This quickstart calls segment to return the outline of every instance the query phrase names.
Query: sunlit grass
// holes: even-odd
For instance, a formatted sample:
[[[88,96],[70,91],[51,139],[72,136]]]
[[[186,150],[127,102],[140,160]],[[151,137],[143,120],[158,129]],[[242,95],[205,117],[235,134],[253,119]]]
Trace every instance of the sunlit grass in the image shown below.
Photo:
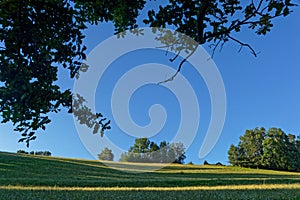
[[[20,155],[0,152],[0,199],[94,199],[197,199],[260,199],[267,200],[276,199],[300,199],[300,173],[253,169],[249,169],[234,167],[191,165],[181,165],[175,164],[164,166],[160,164],[124,163],[116,163],[110,162],[102,163],[97,161],[26,155]],[[164,167],[156,171],[151,171],[152,168]],[[138,169],[140,173],[131,173]]]
[[[300,191],[300,184],[269,184],[265,185],[241,185],[219,186],[199,186],[177,187],[62,187],[52,186],[54,187],[46,186],[9,186],[11,185],[5,186],[0,186],[0,189],[13,190],[40,190],[63,191],[184,191],[207,190],[263,190],[286,189],[291,190],[295,189],[299,189]]]

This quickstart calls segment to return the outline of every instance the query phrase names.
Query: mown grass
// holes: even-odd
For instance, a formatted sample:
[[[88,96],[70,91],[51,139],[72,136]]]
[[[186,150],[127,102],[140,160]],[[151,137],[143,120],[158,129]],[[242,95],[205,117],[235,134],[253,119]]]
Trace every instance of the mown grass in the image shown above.
[[[300,173],[284,172],[248,169],[233,167],[205,166],[193,165],[169,165],[157,171],[151,171],[154,165],[148,164],[113,163],[109,163],[109,165],[122,170],[117,170],[97,161],[36,156],[5,153],[0,153],[0,199],[155,199],[159,198],[168,199],[267,199],[300,199]],[[130,173],[135,170],[144,173]]]

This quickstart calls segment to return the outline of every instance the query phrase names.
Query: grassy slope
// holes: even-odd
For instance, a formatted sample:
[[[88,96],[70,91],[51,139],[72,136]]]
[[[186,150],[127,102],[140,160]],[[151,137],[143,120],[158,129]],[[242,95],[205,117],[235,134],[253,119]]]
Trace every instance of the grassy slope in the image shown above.
[[[199,197],[202,195],[221,195],[225,198],[216,197],[216,199],[224,199],[233,195],[241,196],[243,190],[246,196],[253,195],[263,199],[269,198],[270,199],[283,199],[283,196],[291,195],[288,199],[295,199],[300,193],[300,173],[283,172],[263,170],[244,169],[233,167],[201,166],[197,165],[171,165],[155,172],[133,173],[112,169],[97,161],[81,160],[49,157],[45,157],[4,153],[0,153],[0,199],[9,198],[15,199],[26,195],[29,199],[33,199],[37,195],[36,199],[42,199],[44,194],[46,199],[51,199],[51,194],[56,195],[53,199],[59,199],[61,194],[63,199],[68,195],[76,195],[69,198],[72,199],[80,199],[85,195],[96,195],[98,200],[100,196],[106,199],[115,195],[112,199],[116,199],[136,194],[133,198],[141,197],[148,193],[154,199],[155,195],[159,196],[163,195],[171,199],[172,194],[181,199],[180,196],[191,198],[195,195]],[[152,165],[137,165],[125,163],[116,163],[114,167],[129,170],[136,168],[146,170],[151,170]],[[103,187],[132,187],[123,191],[117,191],[110,189],[105,192]],[[157,191],[145,191],[144,187],[158,187]],[[290,185],[284,185],[283,189],[278,188],[279,184],[294,184],[294,188]],[[163,191],[163,187],[170,187],[169,191]],[[180,191],[175,191],[179,187],[185,187]],[[132,192],[131,190],[138,187],[138,191]],[[87,198],[95,198],[95,196],[87,196]],[[75,187],[80,187],[75,191],[73,191]],[[41,187],[46,185],[46,189]],[[211,189],[205,187],[203,186],[209,186]],[[201,190],[206,192],[199,193]],[[13,186],[22,186],[20,187],[11,187]],[[93,187],[89,189],[85,187]],[[206,196],[202,196],[204,200]]]

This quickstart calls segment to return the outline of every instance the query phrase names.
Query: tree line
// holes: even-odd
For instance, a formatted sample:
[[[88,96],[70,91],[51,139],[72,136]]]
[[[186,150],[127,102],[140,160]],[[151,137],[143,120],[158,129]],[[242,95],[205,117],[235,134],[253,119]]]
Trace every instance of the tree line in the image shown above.
[[[28,152],[24,150],[18,150],[17,153],[20,154],[24,154],[37,155],[50,156],[53,154],[49,151],[32,151]]]
[[[300,171],[300,136],[296,136],[292,134],[287,134],[279,128],[271,128],[267,130],[262,127],[250,130],[246,130],[245,134],[239,138],[240,140],[237,146],[231,145],[228,151],[228,156],[230,164],[237,166],[253,168],[259,168],[277,170]]]
[[[159,163],[176,163],[183,164],[186,157],[185,154],[185,148],[183,144],[179,142],[177,143],[167,143],[166,141],[162,141],[159,145],[152,141],[147,138],[139,138],[135,140],[134,145],[130,147],[128,151],[121,154],[119,161],[122,162],[136,162]],[[98,160],[104,160],[113,161],[114,157],[112,151],[106,147],[101,152],[98,156]]]
[[[137,140],[136,138],[134,145],[129,148],[128,152],[123,153],[121,156],[120,161],[125,162],[137,162],[160,163],[174,163],[183,164],[186,157],[185,154],[185,148],[182,142],[174,143],[167,143],[166,141],[162,141],[159,145],[152,141],[151,141],[147,138],[138,138]]]

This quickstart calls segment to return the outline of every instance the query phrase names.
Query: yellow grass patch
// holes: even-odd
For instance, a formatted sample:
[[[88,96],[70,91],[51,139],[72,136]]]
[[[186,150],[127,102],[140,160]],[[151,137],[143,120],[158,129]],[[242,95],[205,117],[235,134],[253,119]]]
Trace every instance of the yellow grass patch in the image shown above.
[[[0,189],[15,190],[38,190],[65,191],[185,191],[208,190],[263,190],[286,189],[300,189],[300,184],[265,184],[261,185],[239,185],[217,186],[199,186],[177,187],[68,187],[46,186],[0,186]]]

